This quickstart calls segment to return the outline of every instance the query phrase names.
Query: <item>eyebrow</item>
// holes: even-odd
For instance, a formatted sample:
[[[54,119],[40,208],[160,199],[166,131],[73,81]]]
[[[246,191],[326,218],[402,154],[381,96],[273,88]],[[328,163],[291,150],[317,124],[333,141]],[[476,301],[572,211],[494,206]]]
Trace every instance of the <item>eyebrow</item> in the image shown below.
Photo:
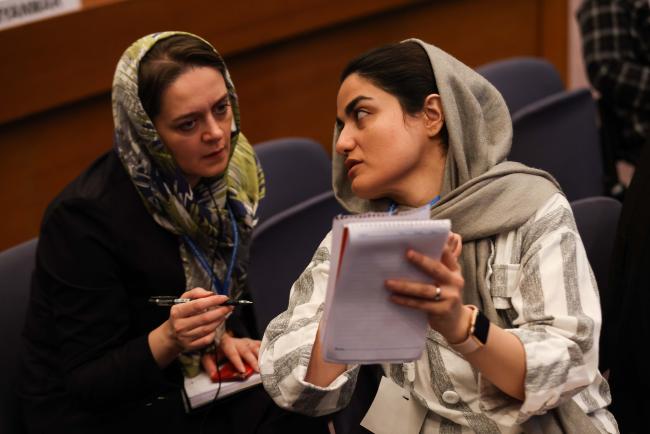
[[[176,118],[172,119],[172,123],[175,123],[187,118],[201,115],[201,111],[194,111],[192,112],[186,113],[176,117]],[[222,97],[218,99],[216,103],[213,105],[217,105],[223,102],[228,99],[228,93],[226,92]]]
[[[364,100],[372,100],[372,98],[367,96],[360,95],[355,98],[347,104],[344,110],[346,116],[350,116],[358,103]],[[342,123],[342,121],[337,117],[336,121],[338,122],[336,123]]]

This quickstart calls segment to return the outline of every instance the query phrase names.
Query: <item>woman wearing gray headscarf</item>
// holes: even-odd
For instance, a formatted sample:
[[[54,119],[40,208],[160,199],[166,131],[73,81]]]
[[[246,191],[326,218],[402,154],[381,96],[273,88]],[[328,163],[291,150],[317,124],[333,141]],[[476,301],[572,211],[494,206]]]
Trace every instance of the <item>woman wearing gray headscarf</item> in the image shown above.
[[[439,49],[416,39],[376,49],[352,61],[343,72],[337,100],[333,184],[338,200],[352,212],[399,211],[430,205],[431,218],[451,219],[453,231],[440,262],[410,250],[406,258],[432,278],[427,283],[391,279],[385,283],[392,302],[428,313],[427,349],[415,363],[382,365],[384,374],[397,387],[411,394],[416,407],[409,419],[411,432],[502,433],[617,432],[616,422],[605,408],[610,402],[608,386],[597,370],[598,344],[601,316],[597,290],[569,205],[556,182],[547,173],[506,160],[512,140],[511,120],[501,95],[477,73]],[[327,236],[292,289],[288,310],[270,322],[261,345],[260,366],[265,387],[278,404],[298,412],[314,415],[329,414],[348,405],[360,367],[328,363],[323,360],[319,334],[328,276],[331,238]],[[408,417],[390,405],[373,426],[391,426],[391,422]]]

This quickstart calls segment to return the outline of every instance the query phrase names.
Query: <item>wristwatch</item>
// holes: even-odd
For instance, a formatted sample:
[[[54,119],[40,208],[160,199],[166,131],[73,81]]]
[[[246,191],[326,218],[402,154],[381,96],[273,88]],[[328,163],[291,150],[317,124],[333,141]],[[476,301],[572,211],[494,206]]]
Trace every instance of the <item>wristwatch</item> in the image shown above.
[[[460,343],[450,344],[454,350],[463,355],[469,354],[479,349],[486,344],[488,338],[490,323],[483,313],[474,305],[466,305],[473,311],[472,314],[467,338]]]

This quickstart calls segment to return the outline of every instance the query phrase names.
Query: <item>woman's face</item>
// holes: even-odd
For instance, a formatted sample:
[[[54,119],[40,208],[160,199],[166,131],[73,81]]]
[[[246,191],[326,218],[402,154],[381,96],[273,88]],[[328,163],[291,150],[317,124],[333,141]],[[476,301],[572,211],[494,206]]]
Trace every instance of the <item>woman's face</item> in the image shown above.
[[[231,145],[230,136],[233,116],[224,79],[219,71],[210,67],[193,67],[184,72],[162,93],[160,114],[153,121],[161,139],[193,188],[202,177],[212,177],[223,173],[227,168]]]
[[[357,74],[352,74],[343,81],[339,90],[337,100],[337,123],[342,130],[335,146],[335,151],[345,157],[345,164],[353,193],[364,199],[390,198],[399,203],[416,206],[420,203],[410,203],[416,189],[426,189],[429,180],[433,175],[429,159],[432,146],[423,114],[413,116],[405,113],[396,97],[379,88],[366,79]]]

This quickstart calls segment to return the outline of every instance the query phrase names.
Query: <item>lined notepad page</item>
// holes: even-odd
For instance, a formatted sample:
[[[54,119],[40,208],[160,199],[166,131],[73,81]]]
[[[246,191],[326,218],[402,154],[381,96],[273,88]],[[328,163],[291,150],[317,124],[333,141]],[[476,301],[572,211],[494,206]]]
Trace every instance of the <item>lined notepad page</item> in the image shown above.
[[[334,291],[334,283],[336,282],[340,253],[341,241],[343,230],[346,223],[371,221],[379,222],[380,221],[401,221],[428,220],[430,212],[429,207],[425,206],[408,212],[392,215],[386,212],[377,212],[361,214],[339,215],[333,219],[332,232],[332,242],[330,250],[330,274],[328,280],[324,313],[324,321],[327,322],[327,318],[330,310],[331,301]]]
[[[342,219],[335,222],[333,229],[333,242],[331,264],[325,310],[325,328],[322,342],[326,360],[341,363],[367,363],[408,361],[418,359],[424,347],[427,327],[426,313],[391,303],[384,282],[388,279],[404,279],[429,282],[430,278],[406,260],[405,254],[409,247],[434,258],[440,257],[450,230],[450,222],[446,220],[428,220],[428,209],[426,213],[392,216],[381,215],[363,216],[358,219]]]

